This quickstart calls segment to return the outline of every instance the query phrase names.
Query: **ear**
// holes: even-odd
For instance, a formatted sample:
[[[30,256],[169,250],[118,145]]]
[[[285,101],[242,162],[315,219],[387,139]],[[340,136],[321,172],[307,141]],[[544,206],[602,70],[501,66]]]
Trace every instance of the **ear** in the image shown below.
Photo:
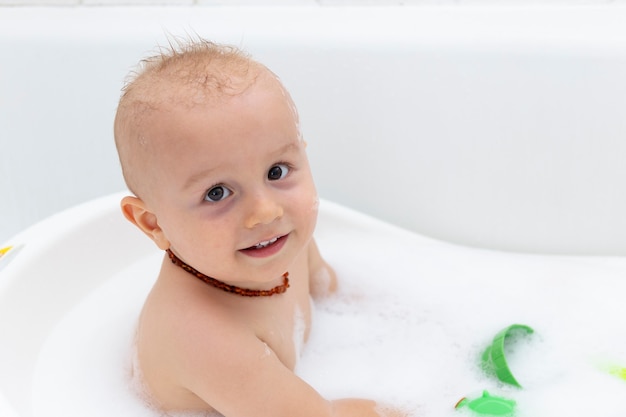
[[[160,249],[165,250],[170,247],[170,243],[165,236],[164,232],[159,226],[156,215],[148,210],[144,202],[139,198],[131,196],[126,196],[121,201],[121,208],[125,218],[135,225],[151,239],[153,240]]]

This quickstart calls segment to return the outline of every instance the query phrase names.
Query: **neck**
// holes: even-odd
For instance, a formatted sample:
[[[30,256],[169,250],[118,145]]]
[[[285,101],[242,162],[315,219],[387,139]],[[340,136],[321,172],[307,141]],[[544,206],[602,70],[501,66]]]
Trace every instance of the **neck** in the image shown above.
[[[229,284],[208,276],[198,271],[178,258],[169,248],[166,251],[173,264],[174,264],[209,285],[227,292],[242,296],[250,297],[269,296],[276,294],[283,294],[289,287],[288,271],[282,275],[283,283],[269,290],[256,290],[243,288]]]

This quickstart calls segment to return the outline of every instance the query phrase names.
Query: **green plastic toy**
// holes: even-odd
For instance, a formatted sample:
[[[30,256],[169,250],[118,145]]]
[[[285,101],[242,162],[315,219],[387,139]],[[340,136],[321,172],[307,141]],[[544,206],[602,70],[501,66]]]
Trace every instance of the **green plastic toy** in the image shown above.
[[[457,409],[467,407],[474,412],[486,416],[512,416],[515,411],[516,403],[514,400],[491,395],[488,391],[484,390],[482,396],[471,400],[466,398],[460,400],[455,407]]]
[[[491,345],[485,350],[482,356],[482,368],[489,374],[495,374],[499,380],[505,383],[521,388],[520,383],[516,380],[508,366],[505,355],[505,341],[516,333],[522,332],[522,334],[531,334],[535,331],[531,327],[519,324],[514,324],[504,329],[496,334]]]
[[[507,327],[496,334],[490,346],[487,347],[482,356],[482,367],[485,372],[495,375],[502,382],[521,388],[521,386],[515,378],[509,368],[505,355],[505,342],[520,331],[523,335],[532,334],[534,331],[531,327],[519,324],[514,324]],[[463,398],[456,404],[455,408],[458,409],[466,407],[475,413],[482,416],[513,416],[515,412],[516,402],[512,399],[491,395],[486,389],[480,397],[473,399]]]

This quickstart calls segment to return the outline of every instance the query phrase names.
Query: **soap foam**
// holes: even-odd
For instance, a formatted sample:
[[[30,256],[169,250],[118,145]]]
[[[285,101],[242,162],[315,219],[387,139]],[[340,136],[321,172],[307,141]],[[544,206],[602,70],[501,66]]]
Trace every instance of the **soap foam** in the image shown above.
[[[613,258],[588,258],[513,254],[466,248],[428,240],[349,212],[346,217],[320,219],[317,240],[325,258],[336,270],[340,285],[336,295],[315,302],[313,327],[308,342],[303,348],[296,372],[327,398],[362,397],[408,409],[417,417],[440,417],[469,415],[453,408],[462,397],[477,398],[486,388],[491,394],[516,399],[519,417],[623,417],[626,413],[626,382],[596,367],[598,358],[626,367],[626,303],[622,301],[626,286],[626,260]],[[52,333],[41,354],[35,378],[35,416],[58,417],[129,415],[136,417],[160,417],[133,394],[130,377],[134,328],[141,306],[158,270],[161,254],[144,258],[116,275],[75,308]],[[496,333],[513,323],[527,324],[536,332],[519,337],[506,348],[509,366],[524,389],[508,386],[482,371],[480,357]]]

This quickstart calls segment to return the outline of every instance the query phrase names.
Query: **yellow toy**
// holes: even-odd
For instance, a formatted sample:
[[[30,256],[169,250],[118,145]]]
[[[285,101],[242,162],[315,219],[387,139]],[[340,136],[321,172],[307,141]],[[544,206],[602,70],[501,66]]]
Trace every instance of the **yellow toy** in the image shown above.
[[[617,365],[613,362],[609,360],[603,359],[597,359],[591,361],[595,364],[596,368],[611,375],[615,376],[625,381],[626,381],[626,368],[619,365]]]
[[[14,246],[6,246],[8,247],[0,248],[0,258],[8,253],[13,247]]]
[[[611,366],[606,369],[609,374],[616,376],[620,378],[625,381],[626,381],[626,368],[618,366],[612,365],[614,366]]]

